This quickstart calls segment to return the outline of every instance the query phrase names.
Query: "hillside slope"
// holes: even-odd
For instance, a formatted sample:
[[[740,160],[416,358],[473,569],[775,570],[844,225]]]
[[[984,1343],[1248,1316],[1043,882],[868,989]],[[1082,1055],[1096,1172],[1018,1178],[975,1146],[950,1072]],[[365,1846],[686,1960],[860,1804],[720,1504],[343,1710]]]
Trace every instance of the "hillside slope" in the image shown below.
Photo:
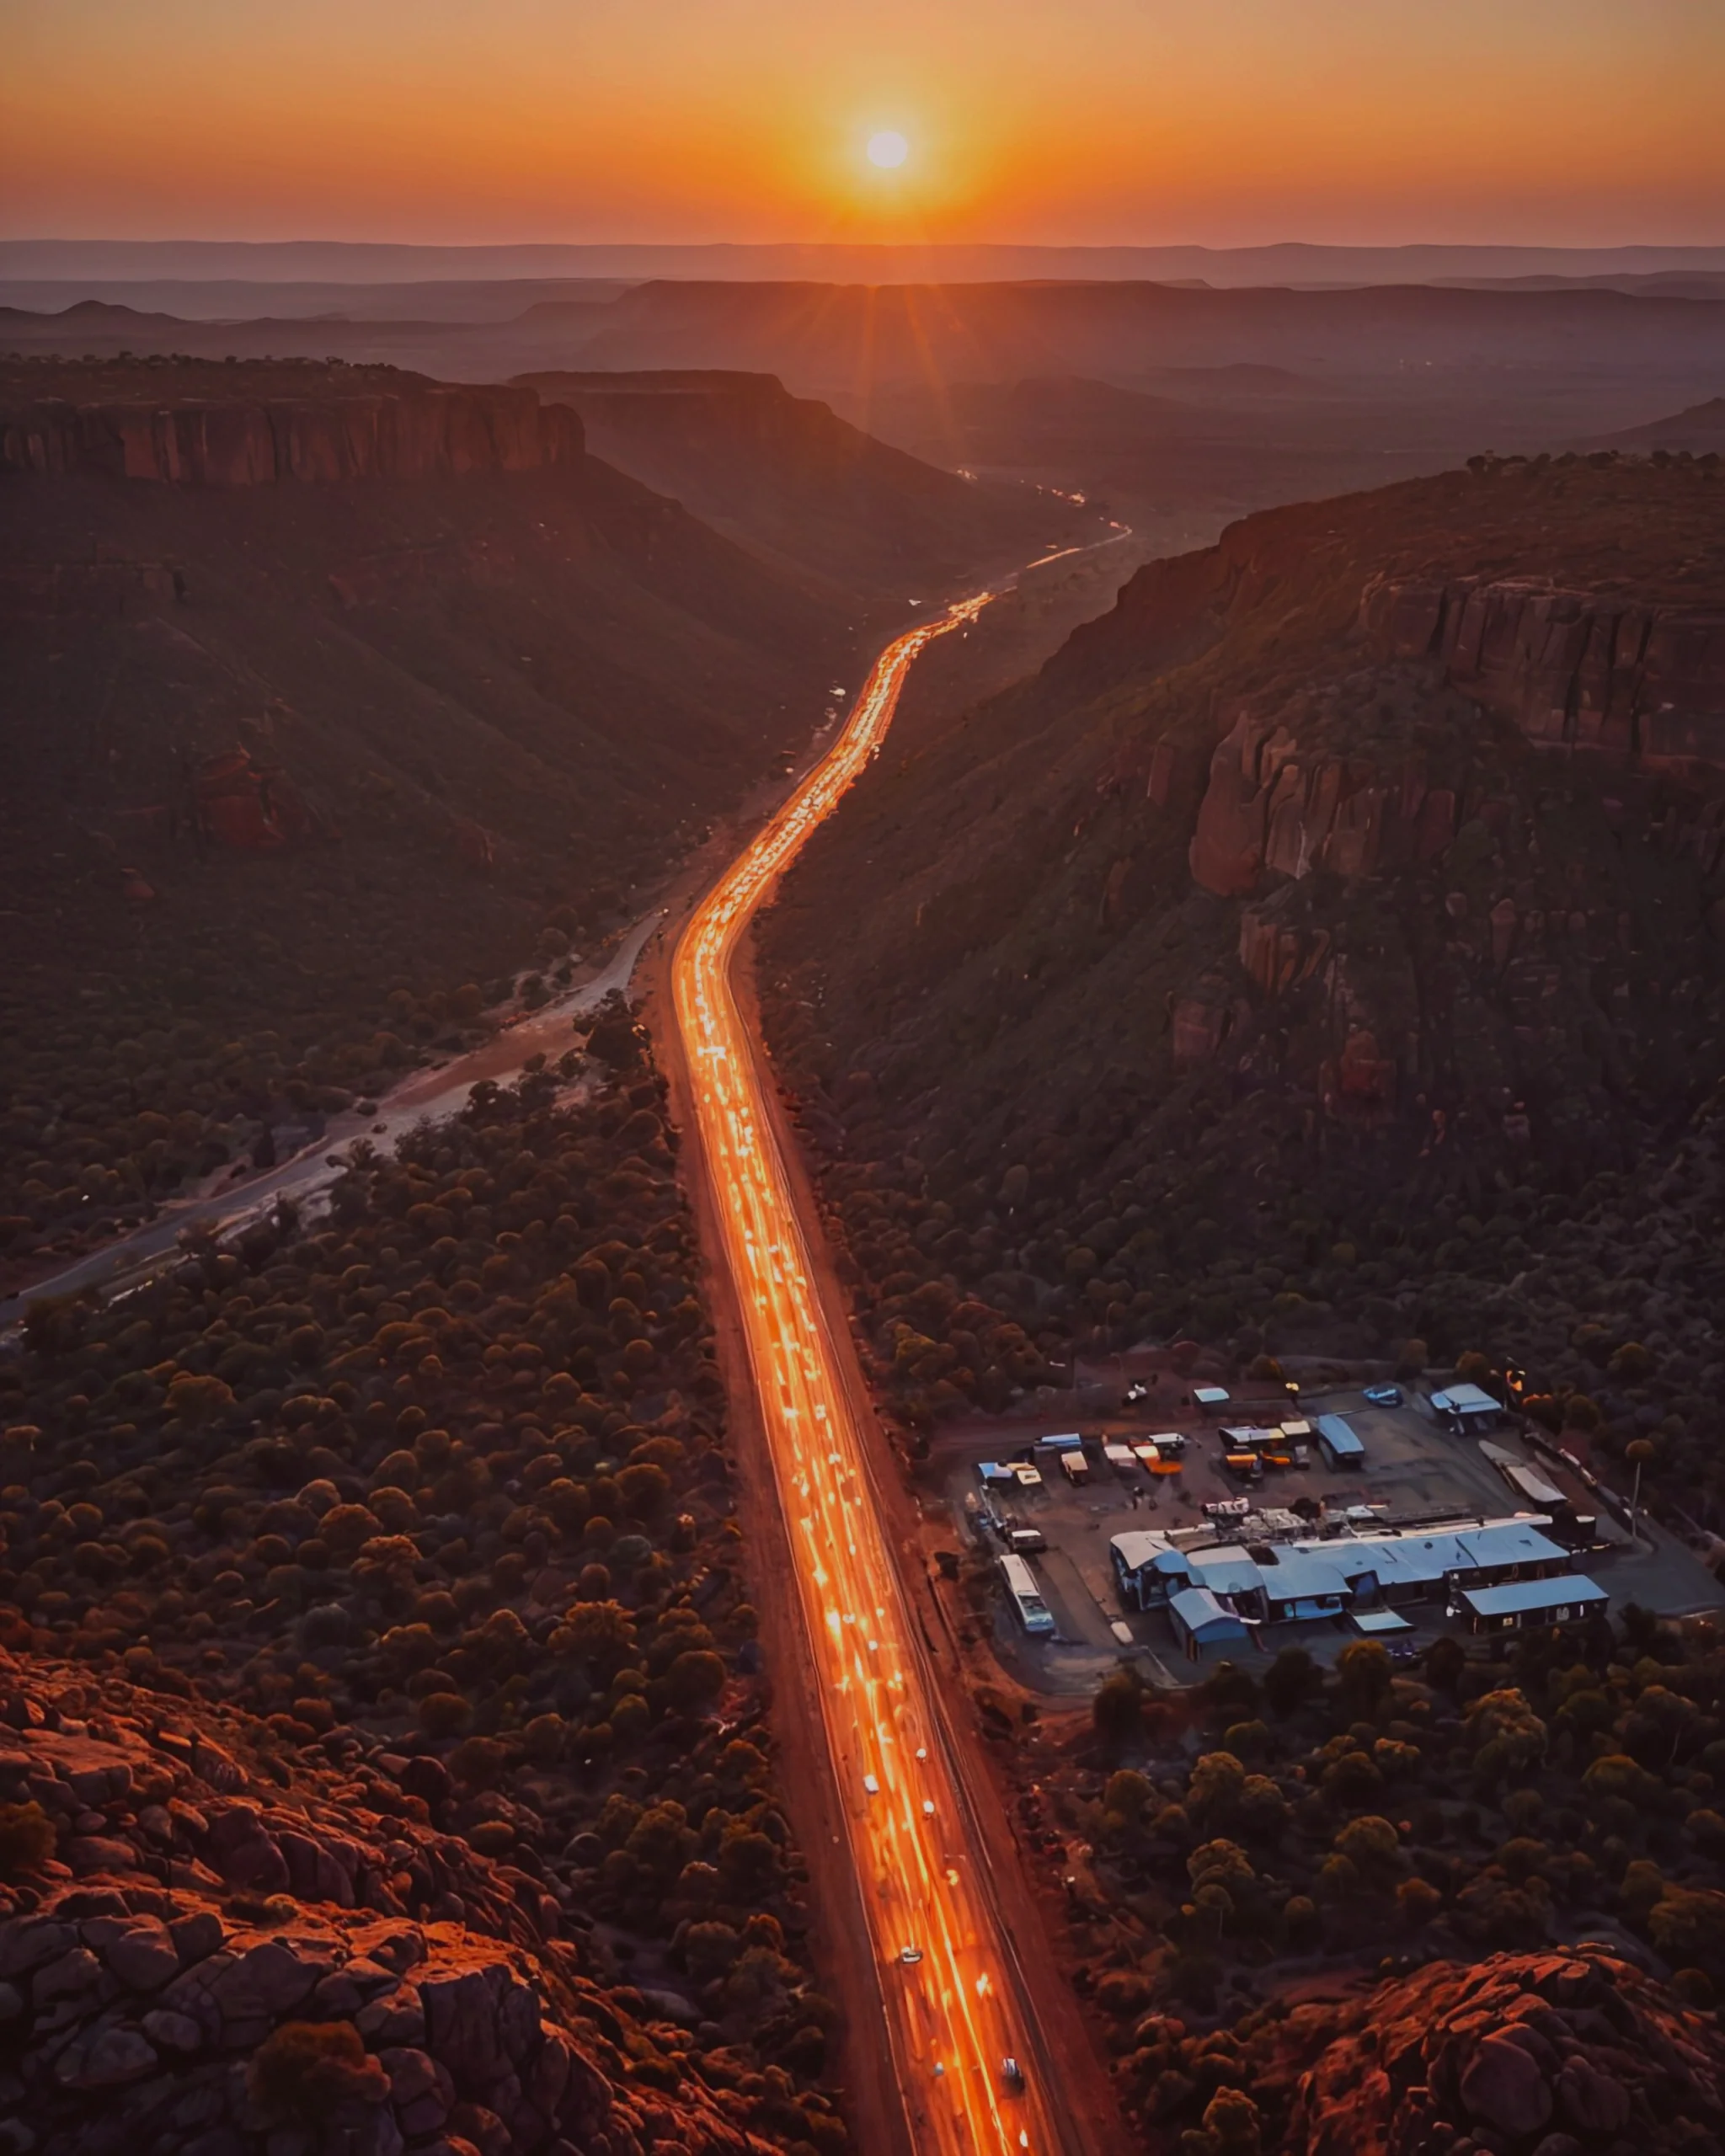
[[[1150,564],[1033,679],[943,728],[928,717],[895,742],[789,880],[766,945],[782,985],[775,1031],[819,1131],[848,1159],[832,1171],[884,1341],[903,1315],[905,1289],[933,1273],[1054,1339],[1128,1341],[1188,1330],[1220,1343],[1384,1353],[1417,1334],[1441,1354],[1480,1345],[1595,1391],[1620,1441],[1651,1428],[1696,1482],[1719,1472],[1702,1429],[1725,1368],[1711,1338],[1706,1217],[1719,1194],[1717,1128],[1705,1114],[1724,1070],[1725,494],[1717,465],[1564,461],[1477,469],[1245,520],[1206,552]],[[999,1388],[973,1324],[946,1365],[982,1397]],[[830,924],[862,916],[869,935],[836,940]]]
[[[837,2014],[811,1983],[804,1870],[772,1777],[767,1677],[732,1508],[724,1400],[660,1082],[626,1014],[611,1011],[555,1070],[476,1088],[460,1117],[414,1131],[388,1156],[356,1143],[324,1217],[309,1229],[287,1208],[222,1249],[206,1239],[133,1296],[37,1305],[0,1368],[0,2103],[12,2148],[78,2156],[353,2156],[760,2152],[767,2146],[840,2156],[847,2137],[820,2080]]]
[[[195,1117],[205,1172],[224,1157],[222,1127],[297,1088],[296,1115],[330,1086],[365,1085],[393,1054],[379,1027],[418,1045],[460,1016],[425,999],[467,989],[469,1020],[519,967],[560,962],[633,906],[630,894],[808,731],[868,626],[866,613],[820,597],[585,451],[578,418],[520,389],[451,390],[382,369],[126,364],[107,367],[14,366],[0,376],[0,841],[5,847],[11,1075],[34,1128],[11,1139],[0,1210],[14,1239],[91,1217],[81,1172],[103,1123],[116,1083],[127,1110]]]
[[[791,397],[772,376],[712,371],[618,374],[537,373],[518,377],[547,403],[577,411],[594,453],[688,507],[724,534],[764,553],[788,573],[813,571],[840,585],[904,596],[936,595],[968,579],[1090,535],[1085,522],[1063,499],[1024,488],[971,483],[871,437],[814,400]]]
[[[1725,397],[1716,397],[1706,402],[1613,435],[1602,446],[1636,451],[1690,452],[1697,455],[1717,451],[1725,446]]]

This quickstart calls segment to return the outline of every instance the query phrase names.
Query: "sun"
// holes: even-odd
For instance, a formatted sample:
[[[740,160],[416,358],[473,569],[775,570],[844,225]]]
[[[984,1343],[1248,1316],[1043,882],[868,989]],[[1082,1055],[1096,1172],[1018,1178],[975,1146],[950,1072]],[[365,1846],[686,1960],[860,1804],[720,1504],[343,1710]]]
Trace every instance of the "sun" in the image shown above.
[[[882,131],[871,135],[867,142],[865,153],[871,165],[884,170],[895,169],[904,165],[909,155],[910,144],[903,134],[895,131]]]

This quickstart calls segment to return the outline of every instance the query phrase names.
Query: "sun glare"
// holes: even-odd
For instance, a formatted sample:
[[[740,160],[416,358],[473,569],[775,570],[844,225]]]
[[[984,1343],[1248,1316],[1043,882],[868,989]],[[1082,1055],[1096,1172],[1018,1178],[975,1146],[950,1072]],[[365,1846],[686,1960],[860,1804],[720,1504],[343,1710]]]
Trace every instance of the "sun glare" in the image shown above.
[[[867,142],[866,155],[872,165],[884,170],[895,169],[904,165],[909,155],[910,145],[905,136],[895,131],[883,131],[873,134]]]

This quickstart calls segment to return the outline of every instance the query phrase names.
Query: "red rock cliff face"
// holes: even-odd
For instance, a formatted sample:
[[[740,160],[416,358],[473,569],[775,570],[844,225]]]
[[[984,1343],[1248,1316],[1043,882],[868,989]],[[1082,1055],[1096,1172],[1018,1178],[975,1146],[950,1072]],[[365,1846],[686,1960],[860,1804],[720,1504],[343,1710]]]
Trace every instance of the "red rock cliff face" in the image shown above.
[[[1392,656],[1438,658],[1450,680],[1542,747],[1600,750],[1654,770],[1725,769],[1725,611],[1637,604],[1605,594],[1557,588],[1537,581],[1399,581],[1382,578],[1368,584],[1362,596],[1359,626],[1368,640]]]
[[[564,407],[542,407],[531,389],[440,387],[410,394],[387,392],[318,399],[78,405],[56,400],[40,403],[0,421],[0,471],[59,474],[92,473],[186,485],[254,486],[293,481],[328,484],[370,478],[414,479],[570,465],[583,455],[584,440],[579,416]]]
[[[1435,859],[1455,837],[1458,795],[1452,787],[1433,784],[1418,760],[1390,772],[1304,749],[1288,728],[1243,712],[1224,734],[1214,753],[1188,857],[1195,882],[1217,895],[1240,896],[1253,891],[1266,870],[1298,879],[1320,867],[1348,878],[1372,874],[1389,858],[1405,864]]]

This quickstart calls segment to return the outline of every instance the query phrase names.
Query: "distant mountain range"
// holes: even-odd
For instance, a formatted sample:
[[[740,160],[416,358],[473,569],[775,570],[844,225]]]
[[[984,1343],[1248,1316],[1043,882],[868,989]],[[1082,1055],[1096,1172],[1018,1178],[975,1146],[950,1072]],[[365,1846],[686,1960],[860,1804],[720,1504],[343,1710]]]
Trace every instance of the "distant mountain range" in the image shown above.
[[[1725,247],[1637,246],[1594,248],[1428,244],[1354,248],[1292,242],[1260,247],[969,245],[910,247],[809,244],[540,244],[448,247],[310,240],[263,243],[40,238],[0,241],[0,286],[20,280],[75,281],[93,296],[127,297],[110,288],[115,281],[171,280],[353,283],[507,280],[789,279],[842,282],[970,282],[1023,279],[1200,280],[1211,286],[1375,284],[1539,278],[1587,279],[1725,273]]]
[[[864,387],[1077,375],[1137,383],[1172,369],[1265,366],[1348,380],[1369,372],[1407,382],[1413,371],[1536,370],[1551,379],[1566,371],[1662,373],[1671,388],[1712,387],[1725,361],[1725,283],[1719,300],[1586,288],[1533,291],[1404,286],[1327,290],[1176,286],[1152,280],[1029,281],[961,284],[939,294],[911,283],[880,286],[721,279],[666,280],[532,302],[506,320],[264,317],[248,320],[196,320],[88,299],[51,312],[0,306],[0,343],[14,350],[83,355],[168,350],[207,357],[327,357],[390,363],[471,381],[529,371],[721,369],[777,375],[797,394],[849,393]]]

